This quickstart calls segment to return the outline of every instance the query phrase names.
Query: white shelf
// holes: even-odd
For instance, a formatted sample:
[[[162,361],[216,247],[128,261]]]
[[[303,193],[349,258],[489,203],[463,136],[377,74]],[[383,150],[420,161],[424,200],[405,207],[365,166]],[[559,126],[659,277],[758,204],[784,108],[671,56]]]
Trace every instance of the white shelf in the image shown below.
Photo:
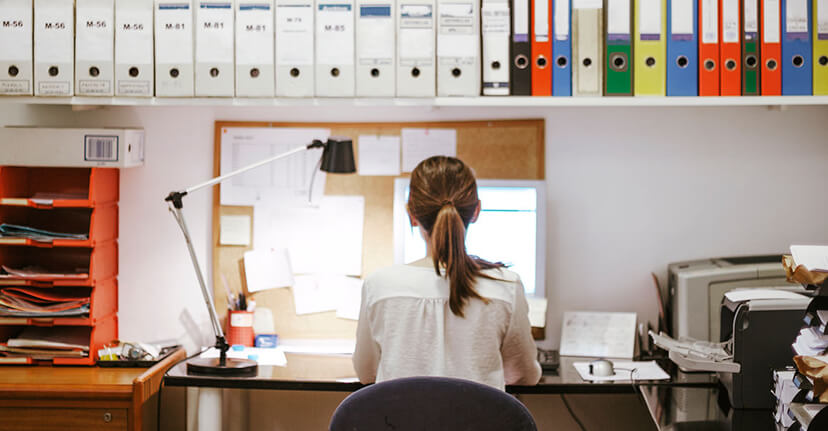
[[[111,97],[0,97],[0,104],[31,104],[97,106],[234,106],[251,107],[342,106],[359,107],[414,106],[437,107],[532,107],[536,108],[553,107],[649,107],[736,106],[791,106],[828,105],[828,96],[775,96],[733,97],[535,97],[511,96],[509,97],[448,97],[426,98],[310,98],[306,99],[274,98],[137,98]]]

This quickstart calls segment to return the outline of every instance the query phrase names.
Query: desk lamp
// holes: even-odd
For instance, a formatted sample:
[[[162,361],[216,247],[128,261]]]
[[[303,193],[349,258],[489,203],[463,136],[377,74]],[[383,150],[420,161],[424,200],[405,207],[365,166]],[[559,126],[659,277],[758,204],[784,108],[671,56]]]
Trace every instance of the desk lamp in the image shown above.
[[[218,184],[232,177],[272,162],[310,149],[324,148],[319,164],[320,170],[330,173],[355,173],[355,167],[352,140],[348,138],[331,138],[324,142],[316,139],[311,143],[258,162],[183,190],[170,192],[165,199],[184,236],[201,291],[207,308],[216,338],[214,347],[219,351],[219,358],[197,358],[189,360],[187,364],[187,374],[197,374],[227,376],[255,376],[257,372],[257,362],[247,359],[226,358],[229,347],[218,319],[212,296],[207,289],[204,277],[200,269],[188,229],[183,216],[183,197],[197,190]]]

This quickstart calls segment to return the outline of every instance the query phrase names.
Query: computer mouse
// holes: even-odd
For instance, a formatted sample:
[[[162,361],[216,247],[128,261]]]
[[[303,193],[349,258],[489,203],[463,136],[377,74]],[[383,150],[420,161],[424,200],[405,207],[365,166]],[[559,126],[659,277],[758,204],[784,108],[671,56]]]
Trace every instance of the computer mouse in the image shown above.
[[[614,366],[612,362],[606,359],[600,359],[592,361],[589,365],[589,369],[590,375],[597,377],[609,377],[615,375]]]

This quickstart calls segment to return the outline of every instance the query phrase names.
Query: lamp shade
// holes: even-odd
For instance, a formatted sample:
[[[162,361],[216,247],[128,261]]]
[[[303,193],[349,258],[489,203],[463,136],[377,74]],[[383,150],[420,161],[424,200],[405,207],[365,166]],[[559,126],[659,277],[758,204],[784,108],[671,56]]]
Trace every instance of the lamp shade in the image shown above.
[[[352,139],[344,137],[330,137],[326,142],[322,157],[321,166],[322,171],[330,173],[353,173],[356,171]]]

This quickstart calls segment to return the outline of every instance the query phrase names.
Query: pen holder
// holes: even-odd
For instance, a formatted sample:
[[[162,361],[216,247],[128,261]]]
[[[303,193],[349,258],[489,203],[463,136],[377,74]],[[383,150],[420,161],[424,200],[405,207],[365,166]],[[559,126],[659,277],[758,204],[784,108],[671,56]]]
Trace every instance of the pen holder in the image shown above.
[[[231,345],[241,345],[251,347],[254,345],[254,333],[253,329],[254,313],[249,311],[239,311],[229,310],[228,321],[227,342]]]

